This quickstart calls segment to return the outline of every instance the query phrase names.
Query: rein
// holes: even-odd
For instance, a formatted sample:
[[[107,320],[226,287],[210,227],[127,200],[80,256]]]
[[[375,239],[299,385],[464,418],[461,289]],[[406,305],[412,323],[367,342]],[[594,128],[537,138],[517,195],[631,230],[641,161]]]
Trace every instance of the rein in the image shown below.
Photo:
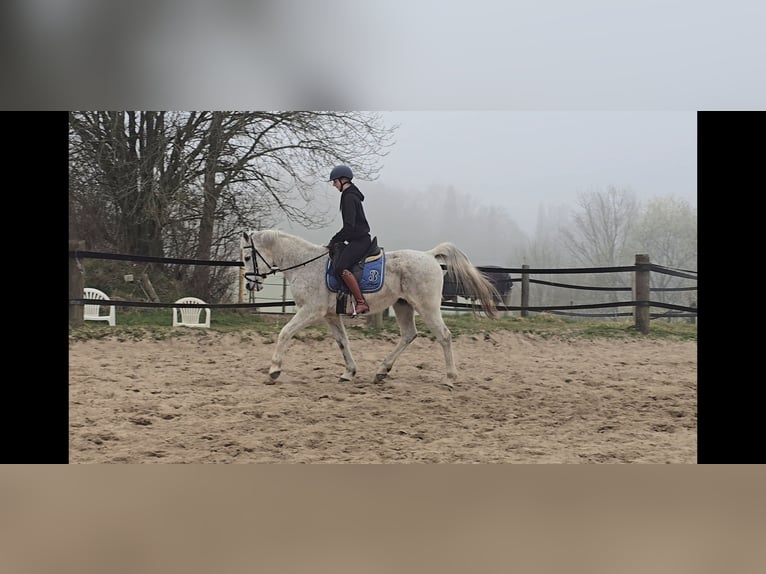
[[[282,272],[304,266],[326,255],[324,252],[308,260],[285,268],[281,268],[274,264],[270,264],[261,253],[256,249],[252,237],[250,239],[250,246],[246,248],[253,250],[254,255],[253,260],[253,272],[245,272],[245,278],[247,279],[249,274],[257,277],[266,278],[268,275],[275,274],[281,271]],[[258,266],[258,257],[271,269],[265,273],[259,273]]]

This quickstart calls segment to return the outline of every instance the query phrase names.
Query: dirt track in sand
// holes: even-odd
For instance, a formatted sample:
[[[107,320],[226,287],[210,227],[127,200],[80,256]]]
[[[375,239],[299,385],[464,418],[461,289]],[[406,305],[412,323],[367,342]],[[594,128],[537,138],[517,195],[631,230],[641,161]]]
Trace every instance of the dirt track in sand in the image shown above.
[[[70,463],[695,463],[697,446],[696,388],[697,374],[697,343],[644,340],[556,340],[509,332],[455,337],[453,347],[460,378],[451,392],[444,385],[444,362],[441,347],[426,337],[417,338],[398,360],[385,383],[372,383],[378,364],[394,345],[394,338],[374,339],[348,333],[359,373],[353,383],[339,382],[343,360],[332,338],[295,340],[287,353],[281,376],[274,385],[263,384],[274,347],[271,336],[230,334],[206,331],[165,340],[122,341],[109,339],[69,342],[70,424]]]

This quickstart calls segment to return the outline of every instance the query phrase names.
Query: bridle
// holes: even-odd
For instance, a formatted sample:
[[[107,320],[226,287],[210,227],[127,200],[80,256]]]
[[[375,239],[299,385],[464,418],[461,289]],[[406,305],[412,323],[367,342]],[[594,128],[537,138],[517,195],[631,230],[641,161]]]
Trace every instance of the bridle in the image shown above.
[[[244,275],[246,282],[246,288],[251,291],[255,288],[256,291],[260,291],[263,287],[263,279],[270,275],[300,267],[312,262],[326,255],[326,251],[319,255],[301,263],[284,268],[281,268],[273,263],[269,263],[262,254],[255,246],[251,235],[249,239],[251,245],[243,247],[252,251],[253,255],[244,257],[244,261],[247,262],[252,258],[253,264],[253,271],[245,271]],[[263,273],[259,272],[258,259],[260,258],[270,271]],[[250,286],[252,282],[253,286]]]
[[[255,246],[252,237],[249,237],[250,245],[243,248],[252,250],[253,255],[244,257],[245,263],[251,259],[253,260],[253,271],[245,271],[244,275],[247,289],[251,291],[255,288],[256,292],[262,289],[263,279],[269,275],[276,273],[279,269],[278,267],[268,262]],[[270,270],[268,273],[259,273],[258,258],[262,260]]]

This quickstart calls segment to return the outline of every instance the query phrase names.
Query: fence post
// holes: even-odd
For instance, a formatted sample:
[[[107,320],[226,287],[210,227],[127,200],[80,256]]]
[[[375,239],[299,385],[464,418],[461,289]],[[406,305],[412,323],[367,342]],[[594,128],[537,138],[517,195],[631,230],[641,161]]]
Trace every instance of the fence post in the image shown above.
[[[527,308],[529,305],[529,275],[526,271],[522,271],[522,278],[521,305],[522,308],[521,311],[521,317],[528,317],[528,312]],[[523,270],[529,269],[529,265],[524,264],[522,267]]]
[[[287,281],[286,279],[283,275],[282,288],[282,314],[286,313],[286,307]]]
[[[697,304],[696,299],[692,299],[689,305],[689,307],[693,308],[696,312],[697,306]],[[696,318],[695,316],[692,316],[688,317],[687,322],[691,324],[696,324]]]
[[[84,279],[83,272],[79,263],[75,257],[70,257],[69,262],[69,299],[82,299],[84,296]],[[83,326],[84,322],[84,304],[70,304],[69,309],[69,323],[71,327]],[[69,240],[69,251],[85,250],[85,242],[81,240]]]
[[[379,312],[381,313],[368,314],[366,320],[367,318],[367,326],[378,330],[383,328],[383,312]]]
[[[650,314],[650,272],[647,266],[650,262],[649,255],[645,254],[636,254],[635,259],[636,268],[634,287],[634,300],[638,303],[634,310],[635,322],[635,326],[640,333],[645,334],[649,334]]]
[[[244,303],[244,276],[245,270],[244,266],[240,266],[238,274],[238,303]],[[240,261],[244,261],[244,253],[242,249],[240,249]]]

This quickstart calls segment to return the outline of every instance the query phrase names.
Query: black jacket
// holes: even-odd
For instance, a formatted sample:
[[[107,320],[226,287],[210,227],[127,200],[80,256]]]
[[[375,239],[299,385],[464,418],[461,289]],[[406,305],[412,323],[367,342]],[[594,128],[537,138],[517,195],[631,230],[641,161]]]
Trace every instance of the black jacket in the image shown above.
[[[364,197],[360,190],[352,183],[349,187],[342,191],[340,202],[340,209],[343,221],[343,227],[331,238],[330,243],[346,241],[351,241],[369,235],[370,228],[366,218],[362,204]]]

